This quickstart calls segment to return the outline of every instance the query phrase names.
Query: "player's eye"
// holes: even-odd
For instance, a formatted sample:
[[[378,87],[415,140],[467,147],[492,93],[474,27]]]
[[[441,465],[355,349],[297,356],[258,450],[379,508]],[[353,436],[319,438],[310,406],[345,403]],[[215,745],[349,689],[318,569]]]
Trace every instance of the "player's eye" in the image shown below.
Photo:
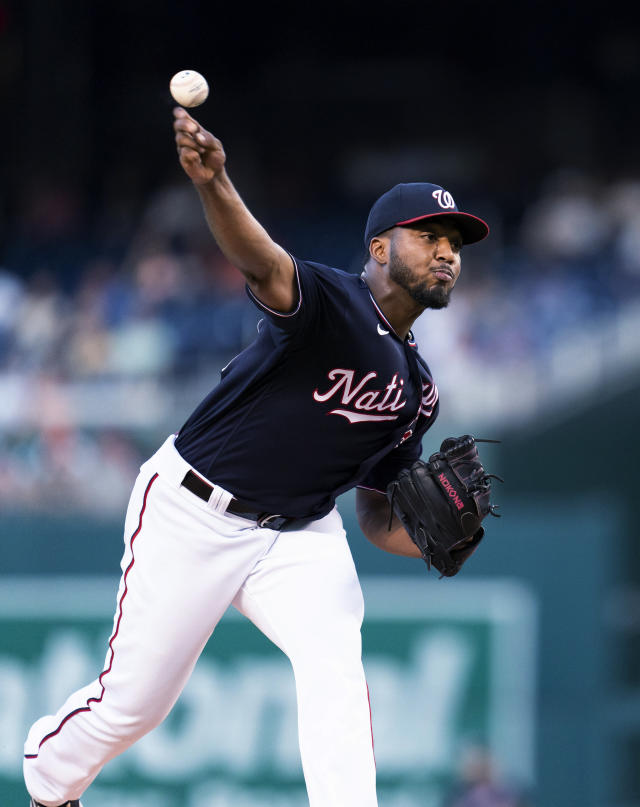
[[[427,231],[423,231],[420,236],[431,243],[435,243],[439,241],[439,237],[437,234]],[[454,252],[460,252],[463,245],[461,239],[453,238],[449,240],[451,248]]]

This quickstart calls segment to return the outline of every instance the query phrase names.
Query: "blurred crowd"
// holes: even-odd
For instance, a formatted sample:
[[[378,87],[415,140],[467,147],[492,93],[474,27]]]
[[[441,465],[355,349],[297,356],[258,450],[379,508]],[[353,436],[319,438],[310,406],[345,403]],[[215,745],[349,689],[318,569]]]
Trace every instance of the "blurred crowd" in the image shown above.
[[[237,352],[253,338],[257,316],[245,293],[242,276],[225,260],[207,231],[196,193],[186,184],[163,188],[154,197],[123,244],[87,243],[74,235],[80,226],[73,218],[73,204],[60,189],[42,189],[42,196],[33,200],[32,217],[5,253],[5,265],[0,270],[0,373],[55,372],[68,379],[159,374],[174,377],[196,372],[203,366]],[[640,181],[622,180],[604,185],[589,177],[569,172],[550,176],[512,233],[501,232],[500,221],[490,222],[498,235],[464,253],[464,272],[447,315],[447,344],[481,363],[511,357],[541,356],[560,335],[618,309],[640,293]],[[326,219],[295,252],[303,259],[323,261],[322,231],[331,233],[333,222]],[[362,254],[343,253],[341,268],[356,272],[361,270]],[[335,209],[335,225],[344,228],[340,208]],[[363,222],[355,219],[349,223],[359,236]],[[415,330],[428,327],[428,313]]]
[[[83,230],[82,207],[68,187],[40,186],[34,191],[20,227],[6,245],[0,276],[0,387],[5,404],[0,415],[0,505],[94,507],[94,499],[77,481],[102,475],[104,511],[119,511],[143,451],[121,415],[107,428],[91,429],[91,418],[64,397],[70,386],[82,384],[95,390],[89,407],[100,401],[100,385],[125,381],[155,383],[160,396],[198,376],[208,376],[214,385],[218,369],[252,340],[259,315],[246,296],[242,276],[224,259],[207,230],[197,196],[187,181],[161,187],[134,216],[123,206],[113,205],[89,240]],[[594,327],[640,296],[640,182],[627,179],[604,183],[584,174],[564,170],[548,177],[514,226],[505,228],[497,209],[491,239],[463,254],[464,271],[449,309],[420,317],[414,330],[424,356],[437,367],[439,355],[482,367],[536,360],[542,368],[552,346],[576,329]],[[330,262],[323,251],[323,234],[350,228],[359,241],[363,221],[335,207],[333,220],[326,216],[313,227],[301,224],[295,251],[301,258]],[[339,265],[349,271],[360,272],[363,252],[345,250]],[[175,429],[180,425],[187,411],[176,413]]]
[[[207,232],[196,195],[186,184],[182,187],[161,189],[141,217],[138,227],[116,234],[117,222],[112,222],[104,239],[88,244],[82,234],[81,212],[68,188],[43,188],[32,202],[31,219],[7,250],[6,265],[0,276],[0,370],[6,373],[53,372],[67,379],[98,378],[119,376],[176,375],[192,373],[207,359],[236,351],[248,342],[255,320],[244,291],[242,277],[226,261]]]

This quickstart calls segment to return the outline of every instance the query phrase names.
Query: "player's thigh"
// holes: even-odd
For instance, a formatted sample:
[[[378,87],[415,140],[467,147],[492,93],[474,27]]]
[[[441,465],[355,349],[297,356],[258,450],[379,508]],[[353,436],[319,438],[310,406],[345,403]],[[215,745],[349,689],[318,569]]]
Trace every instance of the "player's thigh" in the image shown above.
[[[330,655],[350,649],[360,655],[360,630],[364,611],[362,594],[353,560],[339,515],[335,512],[302,530],[281,533],[277,540],[244,583],[233,604],[291,657],[307,652],[310,647]]]
[[[191,503],[189,492],[176,490],[156,474],[134,490],[126,522],[125,551],[122,563],[123,572],[118,591],[113,632],[108,646],[104,669],[110,672],[103,679],[112,691],[119,690],[121,698],[134,703],[151,689],[159,699],[172,698],[183,685],[208,638],[257,559],[264,553],[264,543],[237,519],[231,520]]]

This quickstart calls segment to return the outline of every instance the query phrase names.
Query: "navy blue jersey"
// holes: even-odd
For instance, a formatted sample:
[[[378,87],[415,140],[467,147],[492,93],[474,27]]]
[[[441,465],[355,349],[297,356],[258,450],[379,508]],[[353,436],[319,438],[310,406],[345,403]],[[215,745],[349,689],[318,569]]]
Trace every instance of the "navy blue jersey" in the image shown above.
[[[273,311],[248,292],[255,304],[264,312],[256,340],[222,369],[220,382],[188,418],[175,441],[179,453],[204,476],[262,511],[294,517],[321,517],[330,511],[338,495],[356,485],[384,492],[388,482],[421,455],[421,438],[437,417],[438,395],[428,367],[420,356],[410,334],[404,341],[396,336],[361,277],[312,262],[295,261],[299,295],[297,307],[288,315]]]

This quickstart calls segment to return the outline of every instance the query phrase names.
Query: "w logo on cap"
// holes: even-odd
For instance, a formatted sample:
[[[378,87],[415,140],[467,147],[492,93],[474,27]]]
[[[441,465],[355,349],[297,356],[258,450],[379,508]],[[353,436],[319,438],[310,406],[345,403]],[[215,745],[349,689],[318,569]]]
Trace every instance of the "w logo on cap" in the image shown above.
[[[445,209],[451,209],[456,207],[455,201],[449,192],[442,189],[438,189],[433,191],[432,195],[436,200],[438,202],[439,206]]]
[[[369,248],[371,239],[394,227],[403,226],[435,216],[447,216],[456,226],[460,232],[463,244],[469,244],[483,239],[489,232],[488,225],[476,216],[459,211],[452,195],[440,185],[429,183],[399,183],[377,199],[370,210],[364,234],[365,246]]]

